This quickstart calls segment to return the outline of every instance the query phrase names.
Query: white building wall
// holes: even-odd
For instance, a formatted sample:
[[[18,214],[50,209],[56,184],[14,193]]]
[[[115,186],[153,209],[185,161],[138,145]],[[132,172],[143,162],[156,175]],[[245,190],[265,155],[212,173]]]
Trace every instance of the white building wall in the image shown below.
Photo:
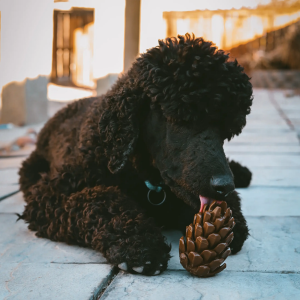
[[[163,18],[163,12],[172,11],[182,11],[205,10],[205,9],[212,10],[216,10],[220,9],[222,10],[235,8],[238,9],[245,7],[253,8],[260,4],[267,4],[271,2],[271,0],[229,0],[225,1],[215,0],[206,1],[194,0],[141,0],[141,18],[140,41],[140,52],[143,53],[148,49],[157,45],[158,45],[158,39],[162,39],[166,37],[166,32],[167,28],[165,20]],[[180,33],[185,34],[186,32]],[[217,42],[219,38],[217,37]]]
[[[0,0],[1,22],[1,45],[0,52],[1,56],[0,65],[0,94],[4,85],[14,81],[22,81],[27,78],[34,78],[41,74],[47,76],[51,73],[52,58],[53,22],[53,0]]]

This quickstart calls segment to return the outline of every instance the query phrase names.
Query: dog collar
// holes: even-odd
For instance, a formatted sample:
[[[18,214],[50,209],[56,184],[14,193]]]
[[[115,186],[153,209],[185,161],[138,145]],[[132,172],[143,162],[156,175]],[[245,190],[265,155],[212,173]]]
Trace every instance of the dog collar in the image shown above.
[[[165,202],[166,198],[166,193],[161,186],[156,186],[152,185],[148,180],[146,182],[145,180],[145,185],[147,186],[149,190],[147,196],[147,198],[150,204],[156,206],[162,205]],[[150,198],[150,195],[152,191],[154,191],[158,193],[162,191],[163,191],[164,195],[164,196],[163,200],[159,203],[153,203]]]
[[[147,179],[145,182],[145,184],[149,189],[150,190],[154,191],[159,192],[163,189],[162,188],[161,186],[155,186],[151,184]]]

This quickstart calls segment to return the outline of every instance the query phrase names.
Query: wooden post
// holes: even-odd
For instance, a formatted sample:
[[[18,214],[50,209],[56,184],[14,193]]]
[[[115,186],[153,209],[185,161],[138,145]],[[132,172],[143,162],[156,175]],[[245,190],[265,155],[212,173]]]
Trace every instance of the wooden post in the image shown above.
[[[128,71],[135,59],[139,55],[140,25],[140,9],[141,3],[140,5],[141,0],[126,0],[125,15],[125,34],[124,57],[124,72]]]

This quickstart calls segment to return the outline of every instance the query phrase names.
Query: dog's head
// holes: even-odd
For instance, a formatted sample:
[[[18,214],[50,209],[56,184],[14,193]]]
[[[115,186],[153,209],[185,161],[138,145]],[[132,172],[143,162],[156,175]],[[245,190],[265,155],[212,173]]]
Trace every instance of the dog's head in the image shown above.
[[[243,68],[235,61],[228,61],[228,55],[212,46],[211,42],[206,42],[201,38],[196,38],[186,35],[159,41],[159,46],[151,49],[139,57],[127,75],[120,79],[108,95],[107,107],[100,120],[100,130],[109,162],[108,166],[111,172],[115,173],[122,169],[130,157],[134,156],[138,140],[144,144],[153,167],[158,169],[163,180],[177,196],[194,208],[198,206],[200,195],[204,202],[213,199],[223,200],[226,195],[234,190],[233,177],[228,165],[223,149],[223,143],[225,139],[230,139],[241,132],[246,123],[246,115],[250,113],[250,107],[252,103],[252,86],[247,75],[243,72]]]

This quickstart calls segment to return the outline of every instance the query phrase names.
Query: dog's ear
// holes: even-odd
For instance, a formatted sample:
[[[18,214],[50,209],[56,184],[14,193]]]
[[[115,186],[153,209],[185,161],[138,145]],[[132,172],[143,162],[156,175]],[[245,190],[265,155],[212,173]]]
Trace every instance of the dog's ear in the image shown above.
[[[130,156],[133,152],[138,138],[139,132],[138,109],[138,97],[131,92],[129,88],[127,91],[124,87],[120,93],[111,93],[106,100],[104,110],[100,118],[99,124],[100,134],[106,157],[108,158],[108,168],[111,173],[116,173],[124,167]]]

